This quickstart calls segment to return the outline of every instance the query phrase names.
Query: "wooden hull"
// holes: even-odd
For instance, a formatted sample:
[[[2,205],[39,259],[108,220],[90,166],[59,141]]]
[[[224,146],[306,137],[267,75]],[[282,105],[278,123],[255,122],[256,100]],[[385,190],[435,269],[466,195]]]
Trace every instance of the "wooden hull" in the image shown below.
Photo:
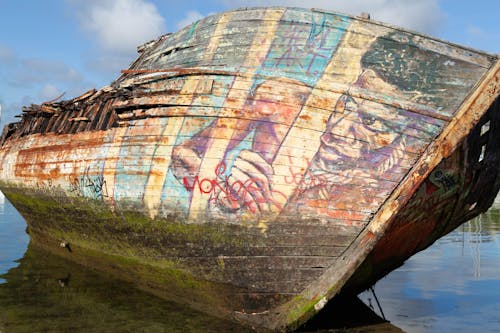
[[[144,47],[140,57],[113,85],[71,100],[28,107],[21,121],[5,129],[0,150],[1,190],[27,220],[31,237],[35,242],[72,259],[117,274],[149,290],[185,302],[198,309],[264,329],[295,328],[319,311],[334,295],[362,290],[446,233],[489,207],[499,189],[499,61],[494,57],[370,21],[327,12],[280,8],[233,11],[210,17]]]

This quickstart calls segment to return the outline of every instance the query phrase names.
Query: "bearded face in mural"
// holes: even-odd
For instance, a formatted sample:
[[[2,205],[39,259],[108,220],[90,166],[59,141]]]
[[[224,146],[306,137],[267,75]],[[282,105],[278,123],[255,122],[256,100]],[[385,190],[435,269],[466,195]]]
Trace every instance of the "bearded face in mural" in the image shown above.
[[[316,161],[324,171],[329,171],[353,168],[362,165],[369,165],[370,169],[382,173],[388,171],[402,154],[398,150],[404,149],[404,140],[400,134],[404,130],[406,118],[400,115],[398,109],[392,106],[373,101],[366,98],[356,97],[343,93],[338,100],[328,120],[325,131],[321,138],[321,143],[316,157]],[[354,89],[382,92],[396,91],[395,87],[384,82],[371,70],[365,70],[353,86]]]

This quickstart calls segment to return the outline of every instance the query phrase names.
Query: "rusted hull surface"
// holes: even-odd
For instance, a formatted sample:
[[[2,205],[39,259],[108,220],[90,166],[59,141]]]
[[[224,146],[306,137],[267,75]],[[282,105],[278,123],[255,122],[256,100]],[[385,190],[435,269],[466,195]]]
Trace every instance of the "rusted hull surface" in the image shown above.
[[[91,248],[117,257],[125,253],[136,260],[170,267],[200,280],[229,286],[221,289],[238,296],[225,298],[215,308],[227,314],[238,311],[238,318],[254,325],[275,328],[297,325],[311,316],[336,294],[365,259],[379,270],[370,277],[355,278],[361,287],[428,244],[462,218],[457,205],[464,205],[464,196],[451,197],[441,189],[423,197],[440,169],[453,174],[453,193],[473,193],[470,163],[463,160],[472,151],[466,137],[471,136],[499,92],[499,67],[497,58],[379,24],[332,13],[294,9],[274,8],[230,12],[206,18],[172,35],[166,36],[144,48],[140,57],[113,85],[68,101],[27,107],[20,123],[5,128],[0,152],[2,188],[41,239],[49,237],[69,240],[80,248]],[[412,216],[414,208],[435,203],[451,221],[446,228],[437,222],[437,214]],[[419,238],[391,254],[388,250],[406,238],[405,230],[417,231],[423,228]],[[489,144],[499,141],[495,125],[491,126]],[[497,164],[487,168],[489,174],[498,174]]]

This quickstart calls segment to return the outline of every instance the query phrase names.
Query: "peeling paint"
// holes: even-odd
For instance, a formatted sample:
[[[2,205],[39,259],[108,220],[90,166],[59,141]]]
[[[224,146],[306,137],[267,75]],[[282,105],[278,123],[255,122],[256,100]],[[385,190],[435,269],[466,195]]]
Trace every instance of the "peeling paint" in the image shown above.
[[[283,8],[254,8],[214,15],[141,47],[139,58],[108,87],[90,91],[75,99],[25,106],[18,122],[5,126],[0,142],[0,187],[22,213],[41,240],[56,236],[76,249],[103,251],[113,258],[128,255],[152,265],[166,259],[173,270],[181,270],[193,283],[198,280],[230,285],[223,299],[214,301],[225,315],[238,311],[237,317],[251,325],[276,329],[294,327],[319,311],[344,286],[355,289],[368,283],[461,222],[483,210],[498,187],[498,132],[499,60],[495,57],[370,21],[324,11]],[[452,223],[441,224],[431,216],[418,215],[412,207],[429,211],[435,208]],[[403,250],[396,254],[389,252],[409,230],[422,236],[400,246]],[[460,187],[465,196],[454,196]],[[467,207],[467,214],[456,207]]]

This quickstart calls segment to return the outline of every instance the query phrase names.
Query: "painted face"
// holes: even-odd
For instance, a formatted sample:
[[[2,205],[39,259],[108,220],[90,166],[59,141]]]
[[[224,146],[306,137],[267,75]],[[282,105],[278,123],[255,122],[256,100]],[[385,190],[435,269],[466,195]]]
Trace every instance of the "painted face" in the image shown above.
[[[397,139],[400,133],[400,124],[404,121],[404,117],[399,116],[396,108],[391,107],[367,100],[356,98],[346,95],[342,95],[336,105],[335,110],[330,117],[327,124],[325,132],[321,137],[321,145],[319,151],[319,156],[324,163],[346,161],[344,162],[352,162],[356,159],[370,159],[370,154],[374,153],[378,150],[391,144]]]

